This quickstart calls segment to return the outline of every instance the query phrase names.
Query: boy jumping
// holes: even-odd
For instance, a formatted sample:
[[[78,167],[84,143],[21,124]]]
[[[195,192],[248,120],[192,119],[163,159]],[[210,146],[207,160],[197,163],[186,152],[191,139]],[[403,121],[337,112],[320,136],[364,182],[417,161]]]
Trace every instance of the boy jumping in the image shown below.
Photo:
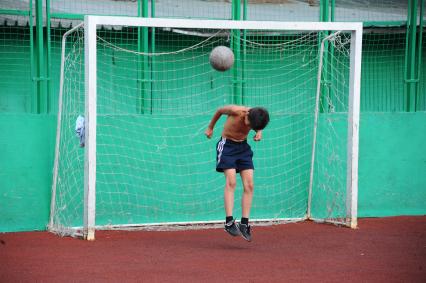
[[[269,122],[269,112],[264,108],[260,107],[250,108],[242,106],[230,105],[218,109],[214,115],[205,133],[208,139],[212,137],[214,126],[222,114],[228,116],[223,129],[221,138],[217,144],[217,156],[216,171],[224,173],[226,180],[224,195],[224,200],[226,216],[225,229],[230,235],[235,236],[241,235],[246,241],[251,241],[250,225],[248,223],[254,188],[253,177],[254,166],[252,161],[253,153],[247,141],[247,137],[251,129],[255,131],[254,141],[260,141],[262,137],[262,131]],[[233,217],[234,195],[236,184],[236,174],[239,172],[243,183],[244,190],[242,198],[242,216],[240,224],[236,223]]]

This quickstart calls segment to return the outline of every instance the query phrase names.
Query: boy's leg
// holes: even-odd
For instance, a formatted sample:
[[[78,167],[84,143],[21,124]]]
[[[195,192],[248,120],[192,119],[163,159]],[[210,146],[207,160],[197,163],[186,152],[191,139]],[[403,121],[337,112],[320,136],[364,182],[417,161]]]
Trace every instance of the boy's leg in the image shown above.
[[[250,169],[245,169],[247,170],[242,170],[240,173],[242,179],[244,191],[243,190],[242,203],[242,217],[245,218],[249,218],[250,211],[252,203],[253,195],[254,188],[253,175],[254,170]]]
[[[224,193],[224,197],[226,216],[225,231],[231,235],[236,236],[240,235],[239,228],[233,217],[234,196],[236,184],[236,169],[225,169],[224,171],[226,182]]]
[[[225,188],[224,193],[224,201],[226,216],[232,216],[233,214],[234,200],[234,196],[236,185],[236,169],[226,169],[225,168],[224,173],[226,180]]]
[[[253,181],[253,169],[247,169],[240,172],[243,183],[244,190],[242,198],[242,215],[241,222],[238,227],[243,238],[248,241],[252,240],[251,232],[251,228],[248,222],[248,220],[252,203],[254,186]]]

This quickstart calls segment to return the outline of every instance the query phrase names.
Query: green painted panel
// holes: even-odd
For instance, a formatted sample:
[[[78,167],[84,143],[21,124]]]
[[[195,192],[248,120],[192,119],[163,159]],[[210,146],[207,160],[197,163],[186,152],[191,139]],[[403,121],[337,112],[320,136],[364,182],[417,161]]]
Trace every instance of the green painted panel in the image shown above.
[[[366,113],[361,116],[359,175],[359,217],[426,214],[426,156],[424,152],[424,141],[426,137],[426,113]],[[8,135],[2,135],[0,139],[1,156],[0,169],[0,213],[3,217],[0,221],[0,232],[15,231],[43,230],[48,222],[55,125],[55,117],[42,115],[12,115],[3,114],[0,118],[0,130]],[[254,145],[256,172],[256,189],[253,212],[258,217],[264,217],[259,208],[263,206],[292,205],[283,200],[267,196],[298,183],[302,189],[308,185],[286,176],[284,183],[273,185],[265,176],[279,173],[266,170],[266,160],[273,169],[281,160],[277,157],[292,158],[298,154],[287,149],[292,146],[290,141],[281,141],[288,146],[278,148],[278,155],[266,149],[274,138],[265,136],[264,142]],[[222,178],[212,170],[207,177],[212,177],[217,188],[216,202],[211,204],[215,209],[209,216],[214,219],[222,216]],[[212,153],[197,158],[207,160],[205,166],[210,167],[214,166],[214,152],[215,140],[204,141],[200,146],[208,148]],[[274,117],[269,127],[276,128],[294,118]],[[182,196],[176,199],[170,196],[176,206],[181,202],[187,208],[192,205]],[[145,163],[151,166],[157,157],[153,156]],[[101,201],[98,209],[108,209]],[[98,219],[108,224],[109,219]],[[173,189],[177,191],[182,187],[177,186]],[[240,183],[236,195],[241,191]],[[204,122],[208,117],[200,117]],[[145,180],[155,183],[145,176]],[[300,160],[301,165],[308,162]],[[199,170],[196,168],[189,168],[187,170]],[[185,149],[181,154],[188,154]],[[170,165],[163,164],[165,169]],[[304,170],[302,165],[298,170]],[[306,151],[310,150],[307,144]],[[137,118],[144,120],[149,118]],[[302,194],[301,199],[306,198]]]
[[[359,217],[374,216],[415,215],[426,215],[426,153],[425,149],[426,133],[426,112],[419,113],[367,114],[361,114],[360,133],[359,188]]]
[[[1,114],[0,119],[0,157],[0,232],[13,231],[45,230],[49,214],[52,171],[54,148],[54,140],[55,116],[20,114]]]

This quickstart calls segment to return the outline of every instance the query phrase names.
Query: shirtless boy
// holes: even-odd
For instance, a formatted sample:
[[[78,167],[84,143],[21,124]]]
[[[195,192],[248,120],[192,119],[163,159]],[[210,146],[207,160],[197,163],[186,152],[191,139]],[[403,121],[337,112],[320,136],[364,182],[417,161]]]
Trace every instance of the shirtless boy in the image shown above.
[[[259,107],[250,108],[242,106],[233,105],[229,105],[218,109],[214,115],[205,133],[208,139],[212,137],[214,127],[219,118],[223,115],[227,115],[227,119],[224,126],[221,137],[217,144],[217,156],[216,171],[224,173],[226,181],[224,195],[225,210],[226,214],[225,229],[230,235],[235,236],[241,235],[246,241],[251,241],[251,234],[249,222],[249,217],[253,196],[254,185],[253,178],[254,167],[252,161],[253,153],[247,141],[247,137],[251,129],[255,131],[254,141],[260,141],[262,138],[262,131],[269,122],[269,113],[265,108]],[[242,217],[240,223],[236,223],[233,217],[234,195],[236,184],[236,173],[240,174],[243,184],[244,189],[242,199]]]

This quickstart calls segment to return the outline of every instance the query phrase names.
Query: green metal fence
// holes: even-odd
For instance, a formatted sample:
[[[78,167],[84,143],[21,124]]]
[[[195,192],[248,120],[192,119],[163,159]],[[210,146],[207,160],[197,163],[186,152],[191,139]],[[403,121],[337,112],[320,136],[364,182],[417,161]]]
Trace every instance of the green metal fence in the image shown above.
[[[106,1],[80,0],[71,1],[62,0],[5,0],[0,3],[0,112],[56,113],[57,109],[57,98],[59,83],[60,43],[62,34],[72,26],[81,21],[86,14],[151,17],[223,19],[246,20],[313,21],[363,21],[365,28],[363,51],[361,106],[361,111],[426,111],[425,45],[424,20],[425,16],[423,0],[373,0],[366,1],[354,0],[301,0],[297,1],[275,0],[165,0],[158,1],[138,0]],[[139,38],[140,48],[155,48],[155,44],[149,47],[143,44],[143,39],[152,36],[153,32],[142,28]]]
[[[37,101],[34,79],[35,75],[34,68],[34,44],[33,13],[31,1],[27,6],[20,3],[6,3],[0,7],[1,22],[0,23],[0,112],[31,112],[35,105],[32,104]]]
[[[423,33],[422,38],[422,51],[420,55],[421,57],[419,60],[419,66],[420,72],[419,76],[420,80],[419,87],[419,98],[417,103],[417,109],[423,111],[426,109],[426,65],[425,61],[426,53],[426,33]]]

